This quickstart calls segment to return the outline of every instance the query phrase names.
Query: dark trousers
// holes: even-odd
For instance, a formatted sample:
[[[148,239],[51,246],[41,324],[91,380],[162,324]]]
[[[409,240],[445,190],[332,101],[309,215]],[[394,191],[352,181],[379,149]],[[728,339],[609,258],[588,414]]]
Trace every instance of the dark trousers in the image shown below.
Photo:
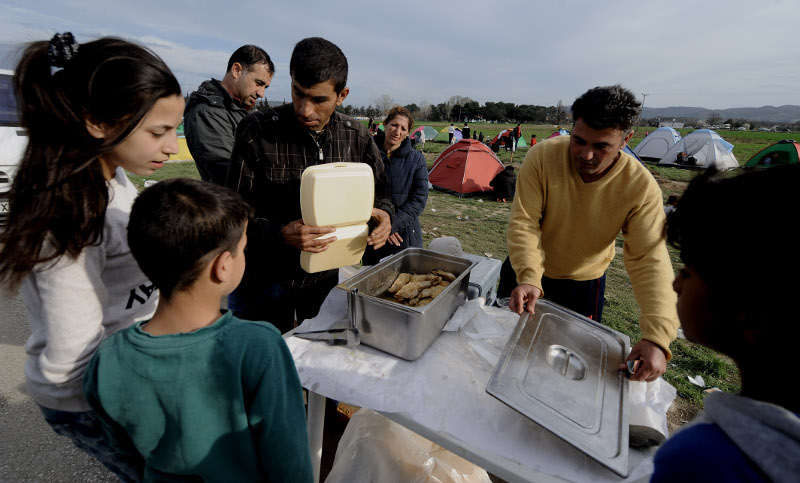
[[[323,302],[329,293],[338,284],[338,276],[335,272],[332,277],[327,277],[312,285],[301,287],[293,287],[286,283],[274,282],[242,282],[237,289],[228,296],[228,307],[236,317],[246,320],[270,322],[284,334],[295,327],[295,311],[298,325],[306,319],[315,317],[318,313]]]
[[[542,277],[542,287],[545,299],[555,303],[596,321],[601,322],[604,301],[605,275],[597,279],[582,281],[563,279],[553,279],[546,277]],[[497,293],[497,298],[508,298],[517,285],[515,272],[507,256],[501,268],[500,280]]]

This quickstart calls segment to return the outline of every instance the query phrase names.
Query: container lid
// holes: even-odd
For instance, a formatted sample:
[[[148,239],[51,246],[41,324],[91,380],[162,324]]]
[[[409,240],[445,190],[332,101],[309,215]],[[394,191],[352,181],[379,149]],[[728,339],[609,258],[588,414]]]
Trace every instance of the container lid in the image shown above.
[[[301,176],[300,200],[303,223],[310,226],[339,226],[365,223],[370,219],[374,202],[374,179],[372,168],[364,163],[330,163],[307,167]]]
[[[301,251],[300,260],[301,267],[308,273],[314,273],[337,268],[358,263],[361,259],[367,245],[368,225],[364,224],[337,227],[335,232],[318,237],[318,239],[324,239],[336,236],[337,240],[329,245],[327,250],[317,253]]]
[[[618,366],[625,361],[629,350],[629,337],[552,303],[540,299],[535,306],[535,315],[524,314],[520,319],[505,348],[486,389],[488,393],[539,424],[619,475],[625,477],[628,470],[628,379],[618,371]]]

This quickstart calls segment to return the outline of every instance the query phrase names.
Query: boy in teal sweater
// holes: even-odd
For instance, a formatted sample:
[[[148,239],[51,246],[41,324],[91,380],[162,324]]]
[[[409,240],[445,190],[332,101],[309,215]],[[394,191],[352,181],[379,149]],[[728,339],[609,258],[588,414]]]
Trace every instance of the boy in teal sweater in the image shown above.
[[[161,182],[143,192],[133,205],[127,235],[132,253],[142,269],[160,290],[160,302],[152,319],[116,333],[103,342],[86,369],[84,388],[87,400],[100,417],[106,438],[125,456],[144,468],[143,479],[163,481],[194,478],[210,481],[312,481],[312,475],[301,387],[291,355],[278,330],[270,324],[243,321],[227,313],[220,316],[219,301],[240,283],[245,265],[246,226],[253,211],[238,195],[224,187],[189,179],[172,179]]]

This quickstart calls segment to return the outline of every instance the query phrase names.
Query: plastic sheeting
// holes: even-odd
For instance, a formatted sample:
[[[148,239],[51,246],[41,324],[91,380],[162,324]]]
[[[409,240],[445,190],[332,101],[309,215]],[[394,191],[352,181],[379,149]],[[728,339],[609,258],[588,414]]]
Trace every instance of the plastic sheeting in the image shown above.
[[[435,483],[445,482],[460,483],[491,483],[486,471],[394,422],[369,409],[361,409],[353,416],[339,442],[333,466],[325,481],[329,483],[362,483],[378,482]]]
[[[363,345],[353,348],[329,345],[288,336],[287,341],[294,358],[302,385],[310,390],[336,400],[399,416],[391,419],[408,421],[439,435],[442,439],[462,446],[490,461],[504,461],[511,472],[525,479],[547,479],[553,477],[570,481],[620,481],[619,477],[556,436],[486,393],[485,388],[502,350],[519,317],[506,309],[482,307],[479,313],[475,310],[458,332],[444,332],[418,361],[406,361]],[[322,329],[346,324],[346,299],[343,291],[334,289],[324,303],[319,316],[306,321],[298,331]],[[646,477],[653,468],[648,458],[653,452],[652,448],[644,450],[631,448],[629,456],[629,479]],[[465,305],[464,312],[472,312],[475,301]],[[667,412],[665,407],[656,411],[661,418]],[[672,387],[662,381],[662,387]],[[445,444],[430,436],[434,442]]]

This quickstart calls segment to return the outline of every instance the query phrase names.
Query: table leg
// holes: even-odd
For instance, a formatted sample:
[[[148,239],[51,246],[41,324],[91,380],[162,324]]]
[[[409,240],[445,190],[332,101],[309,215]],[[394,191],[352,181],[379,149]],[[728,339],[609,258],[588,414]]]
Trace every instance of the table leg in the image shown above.
[[[312,467],[315,483],[319,483],[320,477],[320,468],[322,452],[323,435],[326,397],[308,389],[308,407],[307,426]]]

